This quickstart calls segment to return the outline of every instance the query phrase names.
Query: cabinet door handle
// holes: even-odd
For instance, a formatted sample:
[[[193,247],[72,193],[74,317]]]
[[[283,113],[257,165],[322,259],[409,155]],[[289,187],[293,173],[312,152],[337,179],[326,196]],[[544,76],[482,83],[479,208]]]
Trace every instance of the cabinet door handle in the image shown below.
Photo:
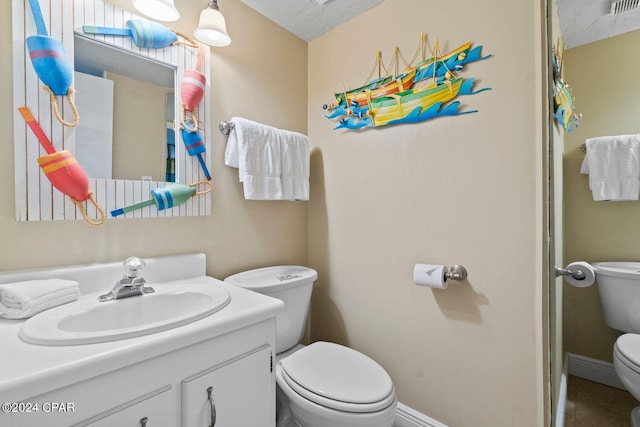
[[[140,422],[141,427],[146,427],[148,419],[147,417],[143,417],[139,422]]]
[[[215,404],[213,400],[212,393],[213,388],[208,386],[207,390],[208,398],[211,408],[211,423],[209,427],[214,427],[216,422],[216,411]]]

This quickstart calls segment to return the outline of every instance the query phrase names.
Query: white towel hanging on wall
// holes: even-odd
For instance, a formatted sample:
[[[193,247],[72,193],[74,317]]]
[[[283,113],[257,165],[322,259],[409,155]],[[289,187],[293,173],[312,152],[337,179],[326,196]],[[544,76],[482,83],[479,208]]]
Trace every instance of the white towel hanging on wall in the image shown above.
[[[594,201],[609,201],[638,200],[640,196],[640,134],[629,135],[609,136],[586,139],[587,154],[580,173],[589,173],[589,184]]]
[[[308,137],[300,133],[279,129],[243,118],[235,117],[230,120],[233,125],[230,133],[225,152],[225,165],[239,169],[239,179],[243,184],[245,200],[309,200],[309,174],[310,152]]]

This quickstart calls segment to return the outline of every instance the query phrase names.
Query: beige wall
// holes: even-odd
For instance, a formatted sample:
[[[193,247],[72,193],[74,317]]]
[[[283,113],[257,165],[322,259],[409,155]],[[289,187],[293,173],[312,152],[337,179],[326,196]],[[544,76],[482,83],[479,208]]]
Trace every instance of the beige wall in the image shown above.
[[[637,71],[640,61],[634,53],[640,43],[640,30],[568,50],[566,57],[566,82],[572,86],[576,101],[577,111],[584,115],[578,130],[566,135],[565,176],[564,200],[565,204],[565,263],[580,260],[591,262],[604,261],[637,261],[640,257],[640,202],[620,202],[614,203],[594,202],[588,187],[588,177],[579,173],[584,154],[579,148],[586,138],[609,135],[632,134],[640,132],[638,121],[640,114],[640,82],[637,77]],[[565,286],[565,351],[607,361],[612,361],[613,344],[620,333],[605,325],[597,287],[577,288]]]
[[[375,9],[309,43],[309,134],[313,143],[311,200],[309,206],[309,263],[320,271],[312,301],[311,338],[343,342],[373,357],[387,369],[395,383],[400,401],[451,426],[541,426],[544,422],[543,379],[548,370],[543,361],[543,281],[543,178],[543,93],[540,57],[546,50],[541,44],[539,1],[490,1],[426,2],[411,0],[387,0]],[[330,102],[334,91],[360,85],[371,69],[378,49],[388,58],[397,44],[408,60],[413,54],[421,32],[426,32],[431,43],[439,36],[444,52],[469,40],[484,46],[495,57],[469,65],[464,75],[480,78],[480,85],[494,90],[461,99],[466,110],[477,109],[478,113],[421,123],[361,131],[331,130],[336,125],[323,117],[322,104]],[[414,286],[411,273],[415,262],[464,265],[469,270],[469,281],[451,284],[446,291]]]
[[[216,187],[212,194],[212,217],[202,217],[138,220],[110,220],[96,228],[79,221],[16,223],[14,209],[13,136],[12,73],[11,60],[0,63],[1,102],[0,109],[0,166],[0,271],[56,265],[120,260],[132,255],[145,256],[204,251],[208,257],[208,273],[216,277],[222,277],[245,268],[280,263],[305,263],[307,259],[306,204],[283,202],[249,202],[244,200],[236,171],[223,165],[225,138],[217,130],[217,123],[236,115],[306,133],[307,129],[307,44],[274,24],[239,1],[220,0],[220,6],[227,18],[232,44],[225,49],[212,49],[211,69],[213,144],[211,155],[213,180]],[[186,33],[191,33],[197,24],[198,14],[207,3],[177,1],[183,18],[171,26]],[[1,1],[0,6],[0,49],[6,53],[11,52],[11,1]],[[130,0],[116,0],[115,5],[130,9]]]

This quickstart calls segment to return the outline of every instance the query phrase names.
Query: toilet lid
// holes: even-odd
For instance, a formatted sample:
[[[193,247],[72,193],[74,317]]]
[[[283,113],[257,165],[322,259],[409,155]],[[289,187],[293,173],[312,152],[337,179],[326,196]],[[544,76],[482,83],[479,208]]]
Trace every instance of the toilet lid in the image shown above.
[[[624,358],[624,363],[632,369],[640,373],[640,334],[628,333],[619,337],[615,343],[615,347],[619,355]]]
[[[391,378],[381,366],[370,358],[352,349],[336,344],[324,342],[316,342],[292,354],[281,361],[281,367],[284,379],[290,387],[306,398],[319,404],[341,410],[356,412],[371,412],[388,407],[396,399]]]

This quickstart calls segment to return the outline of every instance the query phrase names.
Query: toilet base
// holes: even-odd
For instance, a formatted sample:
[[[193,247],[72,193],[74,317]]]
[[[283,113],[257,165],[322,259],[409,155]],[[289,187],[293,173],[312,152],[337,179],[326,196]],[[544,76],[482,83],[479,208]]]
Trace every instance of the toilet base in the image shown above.
[[[276,427],[300,427],[300,425],[295,419],[290,409],[288,399],[282,391],[278,385],[276,388]]]
[[[636,406],[632,411],[630,417],[630,423],[631,427],[640,427],[640,406]]]

